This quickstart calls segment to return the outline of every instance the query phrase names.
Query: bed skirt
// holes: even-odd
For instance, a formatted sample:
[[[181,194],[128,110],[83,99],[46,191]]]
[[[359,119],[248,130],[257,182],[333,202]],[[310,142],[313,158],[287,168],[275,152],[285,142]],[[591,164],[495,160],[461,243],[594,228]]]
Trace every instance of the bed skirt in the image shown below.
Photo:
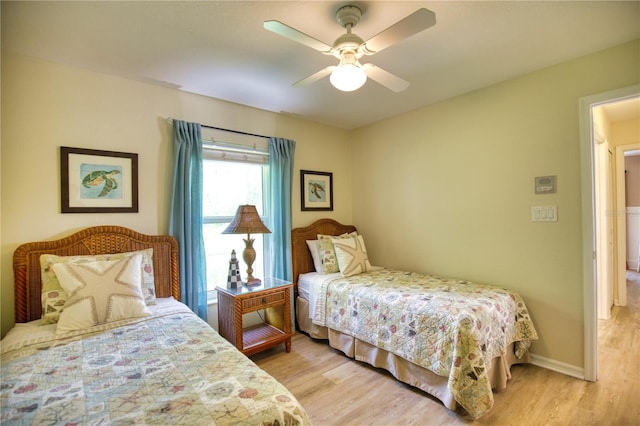
[[[448,377],[440,376],[428,370],[387,351],[343,333],[314,324],[309,317],[309,304],[307,300],[301,297],[296,297],[296,317],[299,329],[315,339],[328,340],[331,347],[341,351],[347,356],[375,367],[384,369],[390,372],[396,379],[422,390],[437,398],[449,409],[455,410],[457,406],[456,402],[448,387]],[[530,358],[528,350],[519,360],[514,353],[514,345],[510,344],[506,356],[494,358],[488,372],[491,385],[493,390],[501,390],[506,388],[507,382],[511,377],[510,369],[512,365],[522,363],[530,363]]]

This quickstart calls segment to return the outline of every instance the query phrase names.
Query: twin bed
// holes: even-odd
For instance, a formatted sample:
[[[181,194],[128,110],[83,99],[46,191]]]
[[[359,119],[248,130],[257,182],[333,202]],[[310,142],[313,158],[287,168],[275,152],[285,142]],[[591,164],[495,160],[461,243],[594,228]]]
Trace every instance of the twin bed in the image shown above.
[[[20,246],[14,253],[16,326],[1,342],[0,424],[248,424],[280,425],[309,424],[308,415],[288,390],[238,351],[184,305],[178,302],[180,291],[177,241],[169,236],[147,236],[119,226],[99,226],[86,229],[61,240],[30,243]]]
[[[296,297],[296,316],[299,329],[317,339],[326,339],[332,347],[355,359],[387,370],[399,380],[423,390],[441,400],[452,411],[459,404],[474,418],[479,418],[493,407],[493,389],[503,389],[511,376],[510,369],[513,364],[529,362],[529,342],[538,338],[525,304],[518,294],[504,289],[457,280],[374,267],[368,262],[363,240],[354,226],[343,225],[330,219],[321,219],[306,227],[292,230],[292,255]],[[338,257],[339,271],[324,264],[324,259],[333,264]],[[335,254],[326,239],[334,243]],[[320,253],[311,253],[318,244]]]

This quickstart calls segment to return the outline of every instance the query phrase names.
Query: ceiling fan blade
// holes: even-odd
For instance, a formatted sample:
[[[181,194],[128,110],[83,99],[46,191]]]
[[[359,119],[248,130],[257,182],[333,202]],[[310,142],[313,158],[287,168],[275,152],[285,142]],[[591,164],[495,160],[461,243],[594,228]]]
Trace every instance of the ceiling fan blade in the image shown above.
[[[436,23],[435,13],[425,8],[421,8],[371,38],[364,43],[365,47],[364,52],[367,54],[372,54],[380,51],[384,49],[432,26]]]
[[[264,21],[264,28],[279,35],[307,46],[326,54],[331,54],[332,47],[323,42],[320,41],[291,27],[276,20],[270,20],[268,21]]]
[[[368,77],[369,78],[395,92],[400,92],[404,90],[408,87],[410,83],[388,72],[381,68],[369,63],[363,65],[364,69]]]
[[[304,86],[315,82],[327,76],[332,73],[336,66],[329,66],[312,75],[301,80],[293,84],[293,86],[298,87]]]

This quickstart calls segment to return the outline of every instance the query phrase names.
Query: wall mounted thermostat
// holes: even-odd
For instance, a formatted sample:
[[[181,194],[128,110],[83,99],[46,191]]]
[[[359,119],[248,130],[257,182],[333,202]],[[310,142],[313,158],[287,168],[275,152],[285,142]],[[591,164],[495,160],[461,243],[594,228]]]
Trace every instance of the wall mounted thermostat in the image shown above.
[[[540,177],[535,177],[535,194],[539,194],[554,193],[556,192],[556,176],[542,176]]]

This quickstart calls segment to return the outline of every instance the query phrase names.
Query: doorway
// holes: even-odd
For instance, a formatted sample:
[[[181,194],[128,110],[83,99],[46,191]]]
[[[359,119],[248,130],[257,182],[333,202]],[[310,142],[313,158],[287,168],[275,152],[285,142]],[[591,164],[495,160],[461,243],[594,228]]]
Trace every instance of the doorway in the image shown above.
[[[580,99],[580,128],[582,171],[583,251],[585,351],[584,358],[584,379],[596,382],[598,375],[598,345],[597,326],[599,313],[606,312],[606,305],[620,297],[618,285],[614,286],[620,279],[626,279],[626,275],[620,272],[620,257],[624,257],[623,252],[619,252],[621,220],[613,214],[619,207],[619,196],[611,199],[614,204],[607,205],[601,194],[611,191],[618,195],[620,186],[625,184],[617,178],[619,173],[614,174],[606,171],[608,162],[613,162],[618,170],[618,153],[614,156],[610,148],[605,149],[606,154],[601,171],[609,176],[609,180],[597,179],[596,170],[597,131],[594,118],[595,108],[611,105],[618,102],[640,97],[640,85],[628,87]],[[613,271],[613,278],[610,271],[606,271],[606,260],[611,249],[614,258],[609,263]],[[613,217],[613,222],[607,223],[603,215]],[[603,279],[611,280],[608,287],[602,283]]]
[[[616,210],[618,223],[617,230],[617,253],[619,253],[616,266],[617,278],[615,293],[615,305],[622,306],[627,306],[627,292],[626,273],[628,269],[638,270],[640,261],[639,257],[640,243],[640,196],[637,191],[640,171],[640,139],[635,143],[616,146],[616,180],[619,184],[617,188]],[[631,176],[626,176],[629,171]],[[627,190],[631,188],[631,193]]]

